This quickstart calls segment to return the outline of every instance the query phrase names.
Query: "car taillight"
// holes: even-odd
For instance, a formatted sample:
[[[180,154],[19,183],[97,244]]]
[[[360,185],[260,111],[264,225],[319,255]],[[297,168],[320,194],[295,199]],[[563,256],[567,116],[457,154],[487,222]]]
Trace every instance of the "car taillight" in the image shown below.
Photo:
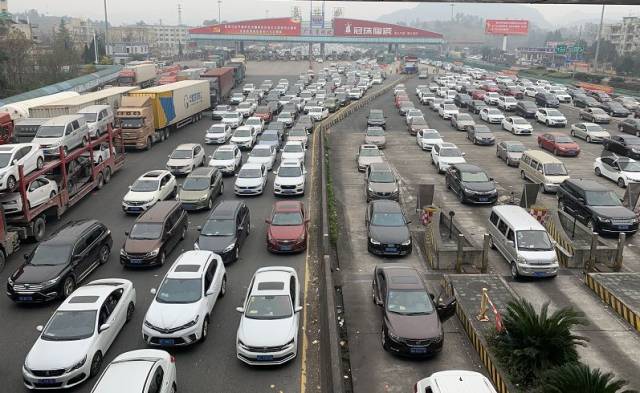
[[[171,355],[170,357],[170,361],[171,363],[175,363],[176,361],[176,360],[175,356]]]

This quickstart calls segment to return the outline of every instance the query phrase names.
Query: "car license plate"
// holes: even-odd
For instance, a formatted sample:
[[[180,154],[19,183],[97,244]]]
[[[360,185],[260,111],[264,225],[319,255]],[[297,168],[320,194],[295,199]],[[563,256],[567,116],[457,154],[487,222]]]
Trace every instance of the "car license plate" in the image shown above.
[[[628,230],[629,228],[629,226],[627,225],[618,225],[618,228],[621,230]]]
[[[273,359],[273,355],[257,355],[257,360],[260,361],[272,361]]]
[[[165,338],[163,339],[159,339],[159,343],[160,345],[164,345],[168,346],[170,345],[174,345],[175,342],[174,339]]]
[[[538,277],[542,276],[546,276],[546,272],[534,272],[534,276],[538,276]]]
[[[33,297],[31,296],[19,296],[18,299],[20,301],[32,301],[33,299]]]
[[[488,198],[486,197],[480,197],[479,200],[481,202],[487,202],[488,200]]]
[[[398,251],[396,247],[386,247],[385,250],[385,252],[393,253],[397,253]]]
[[[410,353],[415,354],[423,354],[427,352],[427,348],[425,347],[414,347],[410,348]]]
[[[55,379],[42,379],[38,381],[40,382],[38,383],[46,385],[52,385],[57,383],[57,380]]]
[[[129,207],[128,210],[131,211],[142,211],[142,208],[140,207]]]
[[[280,247],[282,251],[288,251],[292,250],[292,246],[288,245],[283,245]]]
[[[131,259],[130,262],[132,264],[141,264],[142,262],[142,260],[140,259]]]

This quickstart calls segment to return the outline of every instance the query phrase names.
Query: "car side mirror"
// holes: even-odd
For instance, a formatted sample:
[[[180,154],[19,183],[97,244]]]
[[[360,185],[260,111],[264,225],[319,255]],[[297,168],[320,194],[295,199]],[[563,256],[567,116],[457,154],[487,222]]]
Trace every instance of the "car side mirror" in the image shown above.
[[[265,223],[270,224],[271,224],[272,221],[269,219],[265,219]]]
[[[240,313],[244,313],[245,311],[244,307],[236,307],[236,311]]]
[[[125,236],[129,236],[130,232],[128,231],[126,231],[124,232]]]
[[[489,181],[494,181],[494,178],[493,177],[489,177]]]
[[[156,288],[152,288],[151,287],[150,292],[152,295],[156,295],[157,293],[157,292]]]
[[[38,325],[37,324],[36,329],[38,332],[42,332],[44,327],[43,325]]]
[[[101,333],[106,330],[108,330],[111,326],[110,324],[106,323],[102,324],[99,328],[99,333]]]
[[[297,313],[303,310],[303,307],[301,306],[296,306],[294,309],[295,312]]]
[[[215,294],[213,288],[211,288],[207,290],[206,293],[207,296],[210,296]]]
[[[30,256],[30,254],[26,253],[24,255],[23,253],[23,258],[26,260],[28,260]]]
[[[509,247],[514,247],[514,241],[510,240],[509,241],[508,239],[507,244]]]
[[[452,317],[455,313],[457,305],[457,300],[454,295],[444,299],[441,296],[438,300],[436,307],[437,312],[440,319],[443,322]]]

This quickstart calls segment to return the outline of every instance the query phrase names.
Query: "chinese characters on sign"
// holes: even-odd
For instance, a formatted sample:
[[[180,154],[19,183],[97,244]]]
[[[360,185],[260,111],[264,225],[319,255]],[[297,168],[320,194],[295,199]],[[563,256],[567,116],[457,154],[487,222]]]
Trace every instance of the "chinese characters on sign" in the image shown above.
[[[502,35],[528,35],[528,20],[495,20],[487,19],[485,26],[485,33],[489,34]]]
[[[334,21],[334,36],[349,36],[372,37],[419,37],[442,38],[440,34],[404,26],[395,25],[383,23],[351,19],[337,18]]]

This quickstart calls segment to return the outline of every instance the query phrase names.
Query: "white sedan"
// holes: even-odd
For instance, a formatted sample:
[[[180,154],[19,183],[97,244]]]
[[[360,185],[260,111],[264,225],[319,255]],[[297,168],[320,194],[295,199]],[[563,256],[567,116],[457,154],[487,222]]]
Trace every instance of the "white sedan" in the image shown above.
[[[283,147],[281,156],[281,160],[290,159],[295,159],[304,162],[305,160],[305,148],[303,143],[299,141],[289,141]]]
[[[205,136],[205,143],[210,144],[224,144],[231,138],[232,132],[231,126],[228,124],[218,123],[210,126],[207,130]]]
[[[226,294],[226,271],[220,256],[210,251],[200,250],[190,250],[180,255],[168,271],[158,289],[151,289],[154,298],[146,313],[142,327],[142,336],[145,343],[158,346],[178,346],[187,345],[207,339],[210,317],[217,300]]]
[[[265,122],[259,117],[250,117],[245,121],[245,125],[250,126],[252,126],[258,135],[261,134],[265,127]]]
[[[590,143],[602,143],[606,139],[610,139],[610,133],[603,129],[600,125],[593,123],[576,123],[571,125],[571,136],[575,136],[585,140]]]
[[[266,166],[263,164],[245,163],[240,170],[235,181],[234,188],[235,194],[240,196],[245,195],[260,195],[263,193],[267,183],[268,172]]]
[[[561,112],[556,109],[548,108],[539,108],[535,114],[535,118],[537,122],[545,124],[549,127],[554,126],[558,126],[565,127],[567,123],[567,119]]]
[[[169,199],[176,195],[178,186],[174,175],[165,170],[157,170],[147,172],[138,178],[129,189],[123,199],[122,206],[124,213],[140,213],[149,209],[159,201]]]
[[[22,371],[24,385],[30,389],[42,389],[69,388],[80,384],[89,378],[96,376],[100,371],[103,359],[111,345],[126,322],[132,318],[136,302],[136,292],[131,281],[112,278],[93,281],[75,290],[57,309],[44,327],[39,325],[37,329],[41,333],[26,357]]]
[[[275,145],[259,144],[254,146],[250,153],[246,162],[249,163],[260,164],[264,164],[267,168],[267,170],[272,170],[277,158],[277,149]]]
[[[168,157],[169,158],[166,164],[166,168],[174,175],[190,173],[194,169],[199,166],[204,166],[205,164],[206,155],[202,145],[194,143],[188,143],[177,146],[174,150]]]
[[[34,208],[52,199],[58,192],[58,185],[54,180],[41,176],[32,181],[27,187],[26,193],[29,209]],[[22,200],[19,193],[15,192],[16,193],[6,193],[0,194],[0,202],[6,214],[16,213],[22,211]]]
[[[443,140],[440,134],[437,130],[433,129],[423,129],[418,131],[416,135],[416,141],[419,147],[420,146],[422,150],[431,151],[434,145],[439,144],[443,142]]]
[[[237,356],[239,360],[251,365],[278,365],[286,363],[295,358],[297,354],[300,312],[302,311],[299,280],[294,268],[282,266],[271,266],[258,269],[254,275],[243,305],[237,309],[241,316],[236,339]]]
[[[44,154],[38,143],[21,143],[19,144],[8,144],[0,146],[0,190],[4,190],[15,191],[18,185],[19,174],[18,167],[22,164],[24,176],[44,166]]]
[[[244,119],[242,114],[234,111],[235,112],[227,112],[222,114],[222,118],[221,120],[223,124],[227,124],[228,125],[232,128],[234,129],[238,127],[242,124],[243,120]]]
[[[611,156],[599,157],[595,159],[594,166],[595,175],[605,177],[617,183],[618,186],[624,188],[631,182],[640,182],[640,163],[630,158],[617,156],[612,154]]]
[[[177,392],[177,375],[174,357],[166,351],[153,349],[144,349],[131,351],[118,355],[105,369],[90,393],[138,392],[173,393]]]
[[[517,116],[510,116],[502,120],[501,125],[503,129],[512,133],[516,135],[531,135],[533,130],[532,125],[525,119],[521,117]]]
[[[503,114],[499,109],[493,108],[483,108],[480,112],[480,118],[484,121],[488,123],[494,124],[500,124],[505,118]]]

